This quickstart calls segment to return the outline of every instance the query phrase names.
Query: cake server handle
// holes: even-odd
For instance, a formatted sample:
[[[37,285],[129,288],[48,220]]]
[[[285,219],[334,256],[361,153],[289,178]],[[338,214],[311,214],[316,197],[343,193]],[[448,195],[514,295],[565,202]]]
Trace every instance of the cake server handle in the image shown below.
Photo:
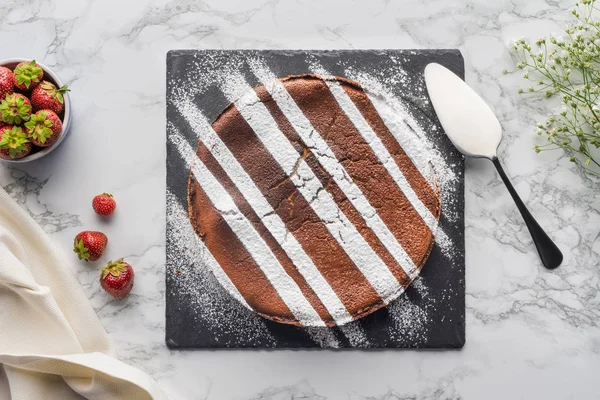
[[[541,227],[529,211],[514,188],[504,170],[498,158],[494,157],[492,161],[496,168],[501,178],[516,204],[526,224],[544,266],[549,269],[557,268],[563,262],[563,254],[557,246]]]

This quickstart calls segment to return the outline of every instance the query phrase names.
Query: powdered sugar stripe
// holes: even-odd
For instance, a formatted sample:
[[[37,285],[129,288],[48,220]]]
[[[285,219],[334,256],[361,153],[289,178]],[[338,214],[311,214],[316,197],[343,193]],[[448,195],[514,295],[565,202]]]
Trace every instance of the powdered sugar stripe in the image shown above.
[[[402,292],[403,288],[385,264],[377,255],[339,208],[330,194],[323,187],[310,168],[280,130],[276,122],[254,91],[245,81],[241,75],[237,74],[231,77],[222,84],[222,89],[228,99],[234,103],[238,111],[252,128],[265,147],[278,163],[296,186],[336,240],[352,260],[382,299],[386,303],[397,297]]]
[[[414,208],[429,228],[433,235],[435,235],[438,223],[437,219],[425,205],[421,201],[387,149],[381,140],[373,130],[356,106],[342,87],[333,77],[325,77],[324,80],[340,107],[348,117],[366,142],[370,147]],[[316,73],[327,76],[326,71],[317,70]]]
[[[376,110],[386,126],[394,138],[400,145],[404,151],[421,174],[428,182],[433,190],[437,192],[436,184],[435,179],[435,175],[431,160],[428,156],[428,152],[422,150],[423,146],[422,141],[414,132],[403,118],[398,118],[398,112],[393,110],[391,106],[382,98],[366,92],[369,100]],[[389,118],[395,114],[397,118]]]
[[[237,207],[230,196],[195,153],[191,147],[180,134],[172,131],[169,136],[170,141],[174,144],[186,163],[190,168],[195,178],[204,190],[211,202],[261,269],[273,287],[294,316],[301,324],[309,326],[326,326],[318,314],[304,296],[301,290],[293,280],[285,271],[275,256],[251,224]],[[171,126],[171,131],[175,128]]]
[[[339,326],[354,320],[341,301],[294,236],[287,229],[285,224],[277,214],[239,162],[215,132],[199,109],[189,100],[189,99],[178,103],[177,108],[190,125],[195,133],[223,168],[229,177],[259,217],[263,223],[292,261],[294,265],[327,309]]]
[[[207,265],[221,286],[239,302],[248,309],[252,310],[251,306],[249,305],[233,283],[210,252],[202,240],[196,235],[184,209],[177,202],[170,202],[170,207],[174,208],[171,212],[170,217],[181,225],[183,232],[179,233],[184,237],[194,241],[192,245],[198,251],[202,253],[203,257]],[[174,198],[174,195],[167,189],[167,197]]]
[[[333,179],[353,205],[362,216],[367,224],[402,268],[406,274],[412,279],[418,275],[418,271],[413,261],[380,217],[375,209],[369,202],[358,186],[354,183],[349,174],[337,160],[335,155],[323,138],[315,129],[280,81],[268,69],[264,64],[253,61],[249,63],[253,72],[263,84],[294,129],[317,158],[319,162]]]

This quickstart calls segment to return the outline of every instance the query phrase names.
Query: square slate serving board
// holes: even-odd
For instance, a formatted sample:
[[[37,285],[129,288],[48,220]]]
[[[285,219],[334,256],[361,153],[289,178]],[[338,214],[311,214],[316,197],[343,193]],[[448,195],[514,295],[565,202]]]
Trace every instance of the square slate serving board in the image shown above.
[[[461,348],[465,341],[464,201],[464,159],[454,148],[446,137],[427,98],[423,76],[424,67],[431,62],[441,63],[464,79],[464,63],[459,50],[375,50],[353,51],[268,51],[174,50],[167,54],[167,187],[166,344],[172,348]],[[187,218],[187,183],[189,170],[169,136],[175,129],[195,150],[198,139],[180,104],[181,98],[187,96],[209,121],[213,121],[229,103],[219,86],[218,79],[211,79],[226,68],[238,70],[252,87],[259,83],[247,64],[249,59],[261,59],[277,77],[310,73],[311,61],[318,63],[332,75],[349,78],[348,72],[366,72],[386,82],[386,89],[404,102],[411,116],[419,123],[457,177],[449,190],[452,218],[442,210],[440,225],[453,243],[452,257],[445,256],[436,244],[419,277],[401,297],[384,308],[341,328],[304,328],[281,324],[264,319],[244,307],[226,292],[207,266],[208,253],[196,236]]]

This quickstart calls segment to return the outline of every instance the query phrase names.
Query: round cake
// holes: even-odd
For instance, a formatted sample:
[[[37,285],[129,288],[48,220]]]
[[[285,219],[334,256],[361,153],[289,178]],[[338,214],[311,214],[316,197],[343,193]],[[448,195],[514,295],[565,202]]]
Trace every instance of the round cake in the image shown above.
[[[434,186],[419,171],[382,118],[368,93],[358,83],[346,79],[313,75],[297,75],[258,85],[225,108],[213,123],[211,140],[199,141],[197,155],[202,168],[190,174],[188,189],[189,217],[194,229],[229,280],[228,290],[258,314],[273,321],[304,326],[327,326],[342,325],[374,312],[400,296],[421,270],[433,246],[435,230],[440,213],[440,202]]]

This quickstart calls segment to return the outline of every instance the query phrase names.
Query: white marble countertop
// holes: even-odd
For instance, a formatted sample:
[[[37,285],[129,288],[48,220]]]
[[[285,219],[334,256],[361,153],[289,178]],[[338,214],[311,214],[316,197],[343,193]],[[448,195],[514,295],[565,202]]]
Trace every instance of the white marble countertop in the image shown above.
[[[53,67],[72,88],[74,118],[71,137],[49,158],[27,165],[0,167],[0,184],[18,200],[71,257],[79,279],[124,360],[151,373],[175,399],[483,399],[588,399],[600,397],[597,378],[600,367],[600,278],[599,265],[600,188],[598,181],[582,176],[560,153],[534,154],[534,123],[547,112],[543,102],[527,102],[515,92],[521,83],[519,76],[502,76],[501,70],[512,65],[507,47],[511,40],[558,32],[574,1],[506,0],[394,1],[273,0],[203,1],[32,0],[27,2],[10,0],[0,3],[0,58],[33,57]],[[504,127],[506,136],[501,148],[508,173],[534,213],[565,252],[565,265],[551,272],[542,268],[520,216],[489,161],[468,161],[466,174],[467,308],[467,343],[461,351],[342,351],[171,351],[164,344],[165,118],[165,54],[171,48],[453,48],[460,48],[466,61],[466,80],[491,103]],[[102,228],[111,238],[109,257],[126,256],[138,271],[133,295],[124,301],[111,300],[99,287],[97,269],[78,262],[71,250],[73,235],[83,229]],[[101,191],[113,191],[119,203],[118,213],[109,224],[99,220],[90,208],[91,197]]]

